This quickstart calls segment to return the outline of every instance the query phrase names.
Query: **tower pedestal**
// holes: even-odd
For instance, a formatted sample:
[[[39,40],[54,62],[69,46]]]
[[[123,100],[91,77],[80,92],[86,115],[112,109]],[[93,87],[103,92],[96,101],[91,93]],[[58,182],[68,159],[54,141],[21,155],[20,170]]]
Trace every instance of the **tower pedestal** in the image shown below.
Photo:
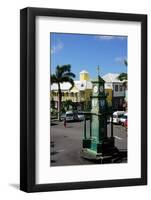
[[[111,138],[106,138],[99,143],[92,143],[94,142],[90,139],[83,140],[83,147],[81,152],[81,156],[84,158],[91,160],[100,161],[102,163],[111,160],[117,156],[118,156],[119,151],[118,150],[115,146],[114,143],[114,139],[113,137]],[[94,149],[94,146],[96,146],[96,149]]]

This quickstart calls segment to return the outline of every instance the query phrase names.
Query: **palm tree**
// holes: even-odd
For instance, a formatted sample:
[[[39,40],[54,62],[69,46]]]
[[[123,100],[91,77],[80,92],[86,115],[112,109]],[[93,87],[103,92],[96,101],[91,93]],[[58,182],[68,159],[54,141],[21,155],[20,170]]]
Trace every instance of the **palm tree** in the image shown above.
[[[121,73],[118,77],[119,80],[122,81],[127,80],[127,73]]]
[[[63,107],[66,111],[70,109],[69,108],[71,105],[73,108],[73,104],[72,100],[65,100],[67,101],[63,102]]]
[[[56,68],[56,70],[55,74],[52,74],[51,77],[51,84],[56,83],[57,83],[58,87],[58,118],[60,121],[61,102],[62,98],[61,88],[60,84],[64,82],[69,82],[71,84],[71,88],[69,89],[72,89],[74,85],[74,81],[73,78],[75,78],[75,74],[71,72],[71,65],[67,64],[69,65],[65,65],[59,66],[59,64]]]

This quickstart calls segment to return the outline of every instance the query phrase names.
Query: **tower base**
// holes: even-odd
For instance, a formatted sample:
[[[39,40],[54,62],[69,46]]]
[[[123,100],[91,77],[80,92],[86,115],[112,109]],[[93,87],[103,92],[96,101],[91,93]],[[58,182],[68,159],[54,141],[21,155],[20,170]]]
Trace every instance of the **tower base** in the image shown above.
[[[81,152],[81,156],[86,159],[94,161],[101,163],[109,163],[109,162],[113,163],[115,160],[120,159],[119,155],[120,156],[119,150],[115,147],[110,154],[108,153],[109,154],[97,153],[96,151],[89,149],[83,148]]]
[[[99,161],[101,163],[106,163],[118,159],[120,155],[119,151],[114,145],[114,138],[106,138],[100,143],[95,143],[89,139],[85,140],[83,140],[83,147],[81,152],[81,156],[86,159],[97,161]]]

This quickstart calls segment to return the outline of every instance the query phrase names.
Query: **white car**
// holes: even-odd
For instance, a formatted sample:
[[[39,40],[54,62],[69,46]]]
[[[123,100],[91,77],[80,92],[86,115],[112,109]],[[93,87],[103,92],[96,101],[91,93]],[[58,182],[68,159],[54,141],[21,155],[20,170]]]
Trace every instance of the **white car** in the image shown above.
[[[120,117],[119,122],[121,125],[125,125],[124,124],[128,117],[128,114],[126,112],[124,115]]]
[[[74,121],[74,115],[72,111],[67,111],[65,115],[66,121]]]
[[[79,111],[78,114],[78,119],[81,121],[85,120],[84,119],[84,113]]]
[[[77,113],[76,113],[72,111],[67,111],[65,115],[66,121],[78,121],[78,117]]]
[[[120,118],[124,115],[125,111],[117,111],[113,113],[113,123],[118,124],[120,124]]]

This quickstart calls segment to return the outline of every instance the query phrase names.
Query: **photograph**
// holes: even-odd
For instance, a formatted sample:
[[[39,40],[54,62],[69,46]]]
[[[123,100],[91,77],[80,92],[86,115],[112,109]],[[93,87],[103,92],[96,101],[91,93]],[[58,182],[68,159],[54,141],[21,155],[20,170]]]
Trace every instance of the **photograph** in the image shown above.
[[[80,165],[91,165],[124,163],[128,163],[128,78],[128,35],[106,35],[71,33],[50,32],[50,167]]]
[[[143,14],[102,12],[83,10],[76,10],[28,7],[21,10],[20,47],[20,190],[28,192],[36,192],[70,190],[146,185],[147,181],[147,61],[147,15]]]

